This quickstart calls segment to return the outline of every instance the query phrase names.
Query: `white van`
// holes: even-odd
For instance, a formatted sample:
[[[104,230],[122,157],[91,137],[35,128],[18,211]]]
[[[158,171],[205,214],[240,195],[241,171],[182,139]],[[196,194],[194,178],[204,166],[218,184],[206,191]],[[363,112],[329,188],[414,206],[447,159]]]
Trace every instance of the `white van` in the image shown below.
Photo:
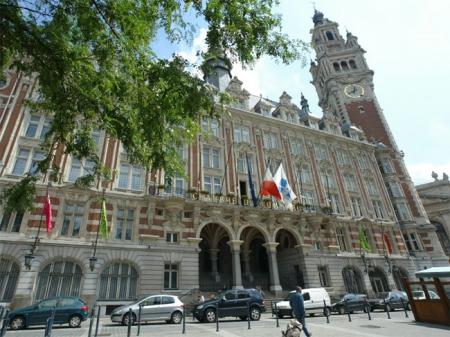
[[[329,295],[325,288],[311,288],[307,289],[303,289],[302,293],[304,300],[305,312],[311,316],[317,313],[330,315],[331,311],[331,303]],[[293,295],[296,291],[291,291],[288,295],[283,301],[277,302],[277,307],[278,317],[282,318],[285,316],[293,316],[292,309],[290,305],[290,300]]]

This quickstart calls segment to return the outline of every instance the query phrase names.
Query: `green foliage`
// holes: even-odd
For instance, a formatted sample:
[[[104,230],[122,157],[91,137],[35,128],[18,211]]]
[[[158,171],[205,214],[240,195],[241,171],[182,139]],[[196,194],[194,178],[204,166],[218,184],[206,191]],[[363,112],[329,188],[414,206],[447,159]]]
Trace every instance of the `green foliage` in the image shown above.
[[[35,184],[39,177],[33,176],[27,176],[17,183],[8,187],[1,193],[0,198],[0,204],[3,206],[5,214],[11,213],[15,211],[22,213],[28,210],[32,209],[33,205],[34,198],[36,191]]]
[[[120,140],[127,152],[131,162],[139,164],[148,169],[165,169],[168,174],[183,171],[176,150],[178,146],[195,138],[198,132],[198,120],[205,115],[217,115],[214,91],[188,70],[190,64],[180,56],[164,59],[158,57],[151,46],[158,32],[163,31],[171,42],[191,41],[196,18],[204,20],[208,26],[207,43],[210,51],[219,50],[244,65],[250,65],[263,55],[270,55],[287,63],[299,57],[303,47],[302,42],[291,40],[281,32],[281,18],[271,12],[277,1],[271,0],[69,0],[36,0],[32,1],[0,0],[0,72],[10,66],[31,76],[36,76],[39,82],[40,97],[31,107],[47,115],[53,120],[42,146],[49,156],[39,165],[39,172],[45,173],[52,168],[51,180],[58,181],[60,172],[53,160],[53,148],[59,144],[64,145],[66,153],[78,158],[92,160],[95,164],[91,176],[76,181],[79,186],[91,186],[97,179],[110,177],[112,172],[101,166],[91,132],[96,129],[105,130],[108,136]],[[31,193],[34,180],[26,178],[20,183]],[[221,102],[226,103],[227,97],[220,95]]]

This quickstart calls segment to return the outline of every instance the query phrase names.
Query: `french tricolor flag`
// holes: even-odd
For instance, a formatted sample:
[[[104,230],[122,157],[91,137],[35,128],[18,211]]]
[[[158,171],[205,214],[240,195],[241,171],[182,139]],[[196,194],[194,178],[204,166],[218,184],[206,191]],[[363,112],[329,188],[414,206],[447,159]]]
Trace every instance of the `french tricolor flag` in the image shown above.
[[[262,184],[261,191],[261,195],[264,196],[272,196],[276,198],[276,199],[281,201],[282,197],[276,184],[274,180],[271,172],[269,167],[267,167],[265,173]]]

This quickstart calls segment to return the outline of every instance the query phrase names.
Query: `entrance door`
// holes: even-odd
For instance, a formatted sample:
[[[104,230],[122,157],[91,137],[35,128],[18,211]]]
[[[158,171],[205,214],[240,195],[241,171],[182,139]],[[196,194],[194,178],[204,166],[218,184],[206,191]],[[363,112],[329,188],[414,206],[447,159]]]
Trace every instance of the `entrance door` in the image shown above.
[[[373,283],[374,289],[376,293],[383,292],[386,290],[384,289],[382,279],[377,277],[374,277],[373,279]]]
[[[239,185],[241,200],[241,204],[244,205],[244,200],[248,200],[247,191],[247,185],[246,181],[239,181]]]

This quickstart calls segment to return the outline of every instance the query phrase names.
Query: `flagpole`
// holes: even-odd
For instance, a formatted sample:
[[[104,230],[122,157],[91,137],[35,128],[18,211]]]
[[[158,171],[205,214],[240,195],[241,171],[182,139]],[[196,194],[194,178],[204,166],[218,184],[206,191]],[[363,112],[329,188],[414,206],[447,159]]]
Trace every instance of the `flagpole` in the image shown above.
[[[222,193],[223,187],[225,180],[230,159],[231,159],[231,151],[233,147],[233,142],[231,142],[228,152],[228,156],[225,164],[224,173],[221,184],[220,193],[221,195]],[[219,202],[219,198],[218,197],[217,202]]]
[[[102,207],[104,200],[106,189],[107,188],[103,188],[102,193],[102,195],[100,207],[100,214],[98,227],[97,229],[95,242],[93,243],[94,249],[92,257],[89,258],[89,260],[90,270],[93,271],[95,267],[95,264],[97,260],[96,255],[97,248],[99,235],[101,225],[102,217]]]

